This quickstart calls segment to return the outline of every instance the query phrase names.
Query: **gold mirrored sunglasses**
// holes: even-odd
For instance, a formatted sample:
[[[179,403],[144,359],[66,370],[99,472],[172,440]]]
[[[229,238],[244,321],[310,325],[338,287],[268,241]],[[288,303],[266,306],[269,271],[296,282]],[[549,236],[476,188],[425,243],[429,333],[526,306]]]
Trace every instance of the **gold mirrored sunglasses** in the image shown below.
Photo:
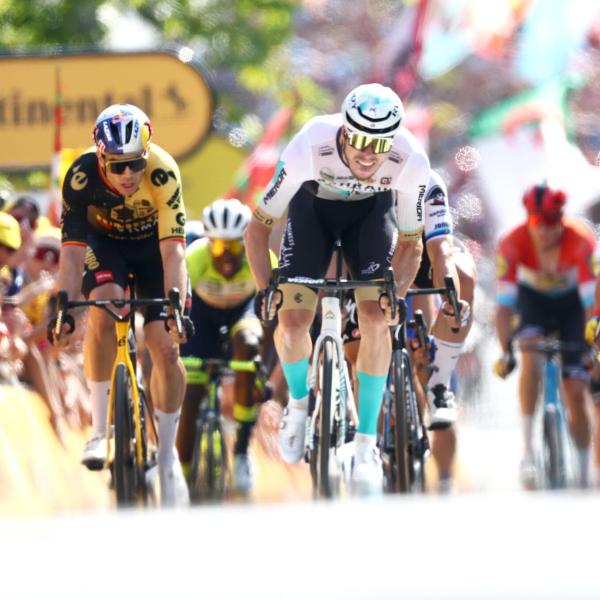
[[[362,134],[347,132],[347,139],[350,146],[358,150],[365,150],[370,144],[374,153],[377,154],[388,152],[391,150],[394,141],[390,138],[377,138]]]
[[[227,251],[234,255],[240,255],[244,247],[242,240],[236,239],[232,240],[214,239],[209,239],[209,247],[211,254],[215,257],[220,257]]]

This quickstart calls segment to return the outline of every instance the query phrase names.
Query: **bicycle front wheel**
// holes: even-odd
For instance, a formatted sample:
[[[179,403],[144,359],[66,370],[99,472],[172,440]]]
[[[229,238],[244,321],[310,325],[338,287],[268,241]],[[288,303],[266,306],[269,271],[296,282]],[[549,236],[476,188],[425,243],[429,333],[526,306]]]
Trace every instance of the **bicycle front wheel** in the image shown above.
[[[403,351],[402,356],[402,370],[405,386],[407,420],[408,448],[408,465],[409,491],[425,492],[425,459],[428,448],[428,439],[416,393],[412,376],[412,369],[408,355]]]
[[[561,417],[555,406],[545,406],[543,424],[544,454],[544,463],[547,486],[551,489],[561,489],[566,487],[566,477],[564,449],[561,433]]]
[[[124,364],[118,364],[113,382],[114,390],[114,445],[113,476],[118,506],[129,506],[135,503],[138,486],[138,473],[136,468],[135,445],[135,434],[133,424],[130,395],[130,379],[128,371]]]
[[[225,494],[227,468],[226,447],[222,429],[217,419],[211,418],[199,420],[195,439],[190,478],[190,492],[192,500],[196,501],[211,500],[221,500]]]
[[[329,464],[331,441],[331,414],[333,399],[333,383],[334,353],[332,340],[326,339],[323,345],[322,364],[321,362],[320,393],[321,399],[317,423],[315,428],[316,436],[310,458],[311,473],[313,481],[313,490],[316,497],[324,497],[328,498],[332,496],[332,489],[329,477]]]
[[[409,448],[408,401],[407,392],[410,388],[406,380],[410,376],[405,363],[402,350],[396,350],[392,356],[392,374],[393,396],[392,403],[394,426],[394,477],[395,491],[405,493],[410,491]]]

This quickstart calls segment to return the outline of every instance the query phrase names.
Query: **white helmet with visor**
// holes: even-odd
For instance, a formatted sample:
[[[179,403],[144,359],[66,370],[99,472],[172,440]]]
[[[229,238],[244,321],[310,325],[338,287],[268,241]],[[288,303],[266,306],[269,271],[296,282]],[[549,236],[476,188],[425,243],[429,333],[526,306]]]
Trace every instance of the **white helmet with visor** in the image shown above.
[[[351,91],[346,97],[342,105],[342,116],[349,144],[353,147],[361,150],[371,144],[375,153],[387,152],[391,149],[393,138],[400,126],[404,113],[402,102],[396,93],[390,88],[377,83],[361,85]]]

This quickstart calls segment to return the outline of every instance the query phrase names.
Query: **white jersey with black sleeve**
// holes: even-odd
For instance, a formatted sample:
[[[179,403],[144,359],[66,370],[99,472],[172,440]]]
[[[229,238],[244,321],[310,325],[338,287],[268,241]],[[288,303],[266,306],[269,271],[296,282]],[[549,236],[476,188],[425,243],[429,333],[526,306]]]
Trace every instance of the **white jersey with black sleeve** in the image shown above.
[[[423,204],[430,177],[430,168],[427,156],[417,140],[407,129],[401,128],[394,138],[392,148],[387,159],[367,182],[356,179],[343,159],[339,142],[339,133],[343,123],[340,113],[316,117],[307,122],[286,147],[282,154],[273,178],[258,205],[256,213],[259,219],[269,223],[283,215],[291,199],[301,186],[305,186],[317,197],[330,200],[358,201],[370,197],[376,192],[395,191],[398,222],[401,239],[419,239],[423,230]]]

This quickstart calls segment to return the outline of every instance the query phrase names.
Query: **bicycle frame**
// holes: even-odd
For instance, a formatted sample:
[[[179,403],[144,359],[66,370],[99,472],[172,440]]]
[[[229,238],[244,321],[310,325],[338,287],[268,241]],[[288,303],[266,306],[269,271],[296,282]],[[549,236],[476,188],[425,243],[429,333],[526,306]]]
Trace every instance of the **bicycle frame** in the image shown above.
[[[116,354],[111,376],[111,382],[114,380],[117,368],[120,364],[124,364],[129,372],[131,384],[131,392],[133,401],[134,413],[134,422],[136,439],[142,440],[141,417],[139,403],[140,396],[137,382],[136,371],[130,357],[128,345],[128,340],[130,324],[129,315],[115,322],[115,328],[117,344]],[[110,455],[110,427],[113,420],[115,396],[115,390],[113,385],[111,385],[107,416],[106,438],[107,448],[107,462]],[[142,444],[136,444],[136,463],[139,467],[143,465]]]
[[[319,358],[323,344],[328,339],[332,341],[335,352],[335,361],[338,367],[334,372],[339,374],[339,403],[341,422],[340,439],[345,439],[346,431],[346,424],[342,416],[347,414],[350,425],[357,426],[358,422],[357,410],[343,347],[343,341],[341,335],[341,320],[340,297],[327,295],[321,299],[322,315],[322,320],[320,333],[314,345],[313,353],[308,381],[309,389],[316,389],[317,377],[319,370]],[[317,419],[320,413],[321,395],[315,393],[316,403],[306,433],[306,447],[314,451],[313,444],[316,428]],[[335,410],[331,410],[331,418],[335,419]]]

